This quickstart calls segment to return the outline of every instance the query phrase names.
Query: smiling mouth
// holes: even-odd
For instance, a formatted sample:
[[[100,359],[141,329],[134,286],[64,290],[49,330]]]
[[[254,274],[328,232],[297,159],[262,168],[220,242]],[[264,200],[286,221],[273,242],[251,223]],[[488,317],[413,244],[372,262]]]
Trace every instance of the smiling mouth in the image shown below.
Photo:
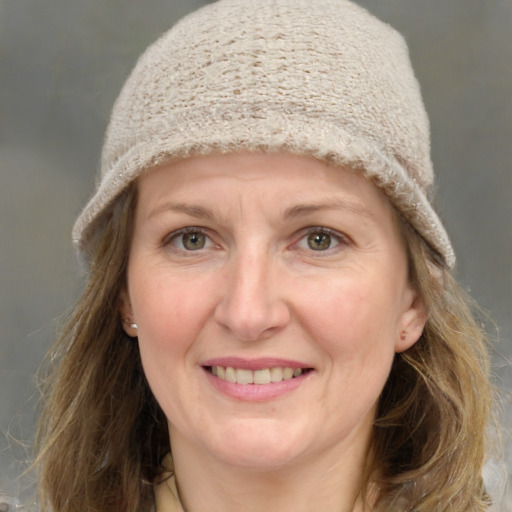
[[[312,368],[273,367],[256,370],[219,366],[204,366],[207,371],[221,380],[239,384],[251,384],[262,385],[276,383],[293,379],[310,372]]]

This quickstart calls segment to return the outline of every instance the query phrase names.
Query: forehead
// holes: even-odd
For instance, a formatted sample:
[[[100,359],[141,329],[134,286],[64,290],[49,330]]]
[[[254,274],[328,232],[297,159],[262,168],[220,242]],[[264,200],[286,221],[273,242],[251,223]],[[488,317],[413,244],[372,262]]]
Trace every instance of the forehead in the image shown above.
[[[343,201],[346,205],[363,215],[371,216],[372,210],[377,214],[393,209],[382,191],[358,173],[351,170],[334,166],[314,158],[286,153],[248,153],[213,154],[192,157],[162,165],[149,171],[138,179],[139,203],[143,210],[149,208],[153,211],[171,200],[175,202],[193,200],[204,204],[215,203],[218,208],[227,207],[235,202],[247,202],[252,199],[273,206],[280,210],[295,208],[295,214],[302,210],[297,204],[308,203],[323,204]]]

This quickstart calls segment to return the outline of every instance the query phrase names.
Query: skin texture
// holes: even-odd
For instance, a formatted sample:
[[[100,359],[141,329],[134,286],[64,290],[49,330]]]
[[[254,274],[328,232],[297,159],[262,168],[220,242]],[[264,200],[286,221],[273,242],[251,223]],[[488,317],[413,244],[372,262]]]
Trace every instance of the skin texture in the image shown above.
[[[122,293],[120,315],[138,324],[137,330],[124,323],[127,334],[138,337],[143,367],[152,391],[167,416],[178,484],[188,510],[260,510],[264,509],[343,511],[357,510],[358,487],[370,441],[376,403],[385,383],[395,352],[404,351],[417,341],[425,324],[425,310],[407,281],[406,255],[394,210],[377,187],[355,173],[309,158],[283,154],[240,154],[197,156],[154,169],[140,178],[138,203],[128,268],[127,287]],[[279,367],[282,359],[309,370],[290,389],[263,400],[235,385],[227,391],[218,388],[204,364],[218,359],[237,358],[251,368],[265,357]]]

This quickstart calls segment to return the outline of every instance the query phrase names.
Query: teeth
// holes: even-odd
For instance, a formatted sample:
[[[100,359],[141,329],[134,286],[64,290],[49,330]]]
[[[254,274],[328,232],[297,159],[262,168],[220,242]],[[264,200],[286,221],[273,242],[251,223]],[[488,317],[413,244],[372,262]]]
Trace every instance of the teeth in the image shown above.
[[[242,369],[230,367],[215,366],[211,368],[211,373],[221,379],[232,383],[245,384],[256,384],[261,385],[281,382],[284,380],[289,380],[295,377],[299,377],[303,373],[303,369],[299,368],[281,367],[275,367],[252,371],[248,369]]]
[[[226,369],[225,376],[225,380],[229,381],[227,382],[235,383],[236,381],[236,374],[235,370],[231,367],[227,367]]]
[[[294,370],[291,368],[287,367],[283,369],[283,380],[289,380],[294,377],[293,376]]]
[[[242,384],[251,384],[254,382],[254,378],[253,373],[251,370],[243,369],[236,369],[235,371],[236,381],[237,383]]]
[[[277,382],[281,382],[283,379],[283,369],[278,367],[275,367],[270,369],[270,374],[271,382],[275,383]]]
[[[267,384],[271,382],[271,373],[269,369],[262,369],[264,370],[260,370],[254,371],[254,383],[257,384]]]

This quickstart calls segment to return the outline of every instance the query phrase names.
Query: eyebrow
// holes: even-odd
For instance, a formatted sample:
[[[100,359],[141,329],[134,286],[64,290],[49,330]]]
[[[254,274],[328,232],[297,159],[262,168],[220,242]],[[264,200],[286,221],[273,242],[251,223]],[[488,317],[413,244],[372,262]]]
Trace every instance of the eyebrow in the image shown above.
[[[284,218],[295,218],[308,215],[325,210],[338,210],[348,212],[371,220],[375,220],[375,216],[366,208],[362,204],[349,201],[336,199],[328,202],[323,201],[315,204],[299,204],[286,209],[284,213]]]
[[[195,218],[205,220],[211,220],[215,217],[211,210],[198,205],[192,205],[184,203],[179,203],[169,202],[161,205],[154,209],[148,214],[147,219],[150,219],[161,214],[166,211],[171,211],[179,213],[182,213]]]
[[[362,205],[354,202],[336,199],[328,202],[323,201],[318,203],[298,204],[286,209],[283,214],[283,219],[292,219],[313,214],[325,210],[336,210],[348,212],[371,220],[375,220],[374,215],[366,208]],[[164,212],[169,211],[180,213],[202,220],[212,220],[216,217],[213,211],[202,206],[183,203],[168,202],[159,206],[150,212],[146,218],[150,219]]]

